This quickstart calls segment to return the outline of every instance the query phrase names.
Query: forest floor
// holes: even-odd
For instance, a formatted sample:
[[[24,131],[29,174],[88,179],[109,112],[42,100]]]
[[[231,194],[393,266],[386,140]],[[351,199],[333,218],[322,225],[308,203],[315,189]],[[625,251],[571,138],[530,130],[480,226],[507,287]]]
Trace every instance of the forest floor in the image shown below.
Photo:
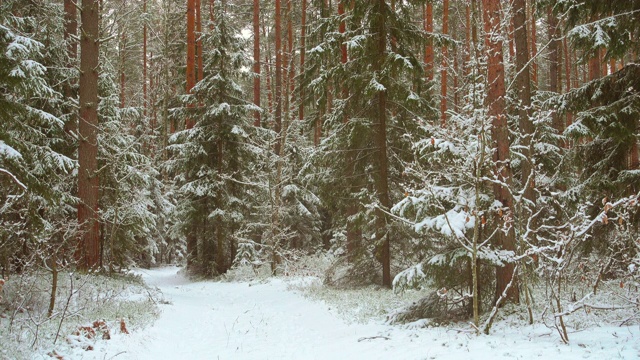
[[[158,288],[162,293],[156,295],[161,314],[154,324],[127,334],[113,333],[110,340],[95,340],[92,351],[85,351],[80,348],[70,348],[63,358],[82,359],[285,359],[532,359],[542,358],[565,359],[640,359],[640,329],[637,325],[628,327],[597,325],[578,331],[570,330],[570,345],[563,344],[555,331],[543,325],[526,326],[505,320],[499,321],[488,336],[470,334],[465,324],[426,328],[408,325],[386,325],[384,310],[376,315],[357,316],[359,312],[379,306],[384,296],[394,296],[390,291],[372,288],[361,292],[355,291],[344,297],[330,296],[330,290],[325,291],[317,278],[275,278],[261,281],[237,282],[193,281],[186,278],[178,267],[165,267],[157,269],[137,271],[149,286]]]

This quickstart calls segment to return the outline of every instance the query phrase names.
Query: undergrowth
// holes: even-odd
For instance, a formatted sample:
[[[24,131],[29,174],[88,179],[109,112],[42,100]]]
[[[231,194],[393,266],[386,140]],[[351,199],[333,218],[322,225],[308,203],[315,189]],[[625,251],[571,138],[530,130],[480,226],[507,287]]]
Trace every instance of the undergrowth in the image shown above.
[[[36,271],[13,276],[6,280],[3,291],[3,298],[0,306],[0,359],[29,359],[31,353],[45,353],[63,358],[66,353],[78,351],[77,347],[90,351],[96,341],[107,341],[112,336],[124,331],[133,332],[139,331],[153,321],[159,315],[156,303],[161,296],[158,292],[146,286],[139,277],[131,275],[117,275],[109,276],[92,274],[90,275],[67,272],[59,272],[57,295],[53,311],[49,317],[51,282],[51,273],[43,271]]]

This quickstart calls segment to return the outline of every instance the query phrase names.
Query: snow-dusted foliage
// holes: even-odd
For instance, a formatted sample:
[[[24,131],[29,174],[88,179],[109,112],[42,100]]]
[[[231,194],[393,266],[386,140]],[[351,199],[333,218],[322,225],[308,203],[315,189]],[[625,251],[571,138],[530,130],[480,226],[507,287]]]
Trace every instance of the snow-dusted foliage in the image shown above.
[[[431,96],[426,90],[420,56],[415,49],[421,47],[426,35],[414,24],[405,20],[416,6],[398,1],[395,13],[376,2],[356,2],[348,12],[348,25],[344,33],[335,32],[344,16],[324,14],[310,36],[319,40],[319,45],[310,51],[309,65],[304,70],[304,85],[313,93],[311,99],[318,105],[307,119],[309,125],[322,124],[323,139],[311,154],[311,160],[302,173],[315,186],[327,215],[324,220],[332,249],[337,254],[345,254],[350,268],[346,274],[334,268],[336,277],[362,283],[380,280],[377,262],[381,259],[380,249],[387,236],[394,245],[394,252],[411,247],[412,230],[400,222],[395,222],[384,214],[390,210],[381,204],[379,190],[373,190],[379,185],[382,170],[388,175],[390,202],[396,202],[404,191],[395,184],[403,182],[403,164],[411,158],[411,143],[425,135],[417,123],[433,115]],[[380,143],[378,139],[380,93],[385,94],[386,142],[388,164],[384,170],[380,169]],[[393,29],[384,34],[384,51],[380,51],[377,30],[382,15]],[[346,45],[347,62],[340,62],[341,45]],[[397,252],[394,258],[404,263],[403,256]],[[329,103],[332,90],[337,96]]]
[[[121,322],[125,323],[127,329],[132,333],[140,332],[158,316],[157,302],[162,300],[162,294],[143,283],[141,279],[131,275],[112,277],[93,274],[80,274],[64,271],[59,274],[57,293],[53,306],[53,310],[50,314],[51,299],[49,290],[51,278],[47,271],[35,271],[13,276],[6,283],[4,289],[4,299],[0,313],[0,335],[3,341],[0,350],[0,359],[31,359],[34,354],[38,353],[52,357],[77,358],[83,357],[101,342],[117,339],[121,333]]]
[[[104,256],[103,263],[112,270],[135,265],[148,266],[154,263],[163,239],[159,234],[157,214],[163,210],[156,208],[157,204],[166,201],[156,190],[162,187],[158,179],[158,171],[153,168],[151,160],[147,155],[150,150],[149,145],[136,136],[136,126],[142,115],[139,109],[119,107],[115,82],[112,73],[105,62],[103,75],[99,81],[101,99],[98,111],[100,116],[99,149],[99,160],[101,192],[100,202],[101,206],[100,217],[102,228]]]
[[[76,164],[64,149],[61,95],[51,84],[58,80],[56,71],[50,71],[46,65],[65,59],[55,52],[62,47],[55,40],[45,38],[48,30],[54,31],[61,26],[45,16],[61,14],[57,6],[50,4],[39,7],[34,4],[11,0],[0,3],[0,123],[0,227],[0,264],[5,271],[9,271],[11,261],[16,268],[22,268],[35,259],[48,258],[72,236],[73,223],[67,216],[74,210],[70,207],[73,198],[69,192],[73,184],[72,175]],[[17,14],[30,14],[23,17]]]
[[[176,210],[180,219],[179,232],[186,238],[189,263],[194,271],[207,275],[224,273],[230,268],[236,256],[238,244],[247,234],[251,207],[262,190],[263,184],[255,184],[251,168],[261,152],[254,144],[253,134],[256,130],[251,127],[250,118],[256,107],[243,99],[241,86],[238,81],[247,75],[241,71],[248,61],[242,49],[244,41],[234,35],[238,32],[225,15],[216,16],[209,30],[203,35],[203,46],[207,51],[204,65],[205,77],[193,88],[193,94],[185,97],[185,107],[173,109],[173,116],[187,123],[193,122],[194,126],[175,133],[171,138],[170,152],[172,157],[167,163],[166,171],[173,176],[178,188],[178,203]],[[221,14],[228,9],[216,2],[215,12]]]

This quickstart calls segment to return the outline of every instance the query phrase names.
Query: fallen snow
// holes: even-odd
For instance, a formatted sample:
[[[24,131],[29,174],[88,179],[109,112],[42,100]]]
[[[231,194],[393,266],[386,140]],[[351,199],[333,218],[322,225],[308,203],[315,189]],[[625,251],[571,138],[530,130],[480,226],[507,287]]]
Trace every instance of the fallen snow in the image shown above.
[[[637,325],[630,327],[594,327],[570,334],[571,344],[563,345],[555,332],[543,325],[524,327],[512,327],[503,322],[495,325],[492,336],[478,336],[450,327],[420,328],[417,323],[412,326],[396,326],[386,325],[383,318],[373,319],[367,324],[349,323],[339,316],[331,304],[312,300],[290,289],[289,282],[278,278],[260,283],[191,282],[182,275],[175,266],[140,272],[150,286],[160,288],[168,304],[159,304],[162,314],[152,327],[129,334],[114,334],[111,340],[98,340],[93,351],[76,350],[71,357],[75,359],[293,359],[454,359],[640,359],[640,329]]]

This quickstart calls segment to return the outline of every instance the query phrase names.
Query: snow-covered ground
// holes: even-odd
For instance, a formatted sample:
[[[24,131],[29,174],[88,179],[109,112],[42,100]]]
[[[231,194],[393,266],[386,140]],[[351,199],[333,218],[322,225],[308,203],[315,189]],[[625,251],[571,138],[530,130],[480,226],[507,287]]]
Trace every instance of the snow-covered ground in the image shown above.
[[[293,290],[288,281],[275,279],[260,283],[190,282],[174,266],[140,272],[147,284],[161,289],[165,300],[159,305],[162,312],[158,320],[150,327],[129,334],[115,333],[110,340],[97,340],[93,351],[75,350],[71,357],[81,359],[275,359],[533,359],[640,359],[640,330],[639,326],[625,327],[592,327],[587,330],[570,334],[571,343],[564,346],[555,332],[542,325],[527,327],[511,327],[501,323],[496,324],[491,335],[477,336],[451,327],[419,328],[386,325],[383,318],[374,318],[367,324],[352,323],[343,319],[331,304],[311,299]]]

